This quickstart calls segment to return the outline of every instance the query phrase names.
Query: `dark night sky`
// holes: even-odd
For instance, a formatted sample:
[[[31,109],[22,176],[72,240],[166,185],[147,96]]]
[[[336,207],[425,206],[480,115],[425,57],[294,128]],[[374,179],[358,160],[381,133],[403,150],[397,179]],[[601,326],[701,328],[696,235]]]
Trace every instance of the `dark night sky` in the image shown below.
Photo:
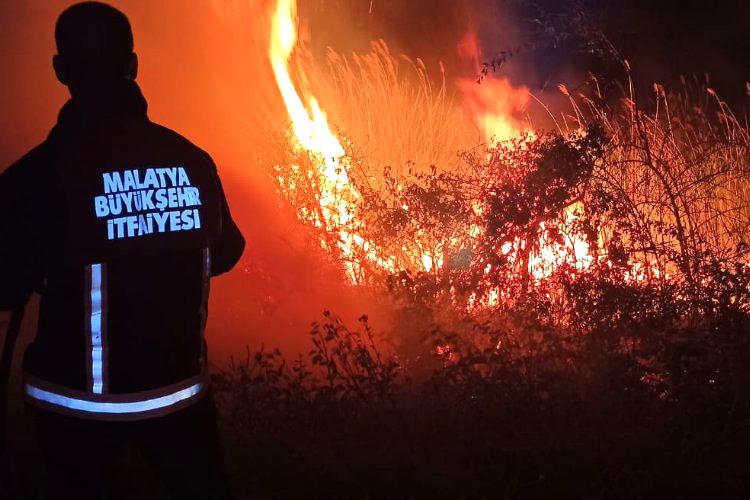
[[[528,47],[503,69],[534,90],[580,77],[591,71],[606,77],[623,77],[622,67],[587,54],[579,38],[560,36],[536,36],[538,26],[535,22],[543,12],[552,18],[577,6],[585,13],[586,25],[603,31],[630,62],[638,82],[647,89],[656,81],[670,87],[679,84],[679,75],[710,75],[711,84],[726,98],[742,108],[748,103],[743,85],[750,77],[750,1],[727,0],[470,0],[413,0],[402,2],[383,0],[367,0],[312,0],[301,3],[302,17],[312,20],[313,39],[320,47],[329,46],[364,51],[371,38],[384,38],[392,46],[409,55],[422,57],[428,63],[446,62],[447,54],[455,54],[455,44],[470,26],[478,29],[486,58],[525,42]],[[580,29],[583,23],[572,22],[572,29]]]
[[[626,58],[630,60],[640,81],[647,84],[654,81],[674,85],[680,75],[709,74],[711,83],[723,94],[735,100],[743,95],[743,83],[750,78],[750,1],[666,0],[650,1],[602,0],[585,0],[580,2],[593,22],[600,26]],[[537,64],[554,73],[563,63],[597,67],[599,63],[579,52],[577,47],[564,45],[555,49],[536,53]],[[553,12],[569,2],[541,0],[539,4]]]

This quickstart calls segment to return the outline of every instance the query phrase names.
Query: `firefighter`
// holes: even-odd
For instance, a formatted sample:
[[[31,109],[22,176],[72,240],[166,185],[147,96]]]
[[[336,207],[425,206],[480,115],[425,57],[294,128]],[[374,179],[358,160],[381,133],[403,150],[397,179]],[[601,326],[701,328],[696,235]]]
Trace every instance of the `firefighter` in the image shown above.
[[[138,67],[130,24],[123,13],[103,3],[85,2],[71,6],[60,15],[55,30],[57,52],[52,61],[57,78],[71,93],[47,139],[0,175],[0,310],[22,308],[33,291],[41,295],[37,334],[23,357],[24,389],[47,466],[47,491],[50,498],[101,498],[108,487],[104,480],[117,453],[125,446],[137,448],[172,498],[227,498],[215,410],[207,379],[205,331],[210,278],[233,269],[246,244],[231,216],[214,163],[209,155],[175,132],[149,121],[146,101],[135,81]]]

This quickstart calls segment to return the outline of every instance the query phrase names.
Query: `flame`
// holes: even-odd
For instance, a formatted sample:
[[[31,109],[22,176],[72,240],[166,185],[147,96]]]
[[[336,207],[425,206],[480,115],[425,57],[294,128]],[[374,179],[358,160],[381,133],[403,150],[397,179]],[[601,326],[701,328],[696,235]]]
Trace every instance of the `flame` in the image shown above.
[[[514,87],[507,78],[500,78],[489,74],[483,77],[479,85],[475,77],[459,79],[457,85],[464,97],[464,107],[471,115],[477,123],[485,141],[490,143],[517,138],[525,132],[530,132],[517,117],[524,113],[530,100],[530,95],[528,87]],[[475,33],[469,30],[458,45],[458,55],[469,64],[473,73],[478,75],[482,68],[483,61],[479,42]]]
[[[457,84],[464,97],[463,103],[465,110],[471,114],[478,125],[485,141],[492,144],[525,136],[531,139],[536,137],[536,133],[516,118],[525,112],[530,100],[530,92],[526,86],[514,87],[509,79],[487,74],[479,82],[473,78],[460,79]],[[538,249],[529,259],[529,272],[536,279],[546,278],[558,267],[565,262],[570,263],[577,269],[587,269],[593,262],[589,246],[584,235],[580,234],[573,230],[574,223],[583,207],[579,202],[565,209],[563,225],[565,230],[563,244],[549,241],[542,225],[542,233],[539,238]],[[458,56],[470,65],[476,75],[481,71],[484,63],[480,44],[475,32],[469,29],[457,45]],[[499,295],[496,291],[490,291],[487,301],[492,305],[497,302]],[[501,250],[503,254],[512,256],[514,244],[509,242]]]
[[[583,203],[577,202],[564,209],[563,232],[563,244],[548,241],[544,234],[539,238],[539,251],[530,258],[530,270],[535,279],[542,279],[548,277],[556,268],[564,263],[570,263],[574,269],[583,270],[588,269],[594,261],[590,251],[590,246],[584,235],[573,229],[574,223],[579,217],[579,212],[583,210]],[[540,224],[544,233],[544,223]]]
[[[320,214],[315,215],[315,225],[329,232],[337,233],[337,245],[350,280],[357,281],[360,271],[355,254],[359,251],[368,259],[385,268],[390,264],[376,255],[369,242],[347,227],[351,225],[353,209],[360,195],[349,179],[349,163],[342,145],[330,128],[325,113],[314,96],[309,96],[305,105],[289,74],[289,64],[297,42],[297,6],[295,0],[278,0],[272,19],[272,28],[269,56],[274,76],[291,121],[294,147],[301,148],[310,153],[317,170],[308,174],[315,175],[319,190]]]
[[[314,96],[308,99],[308,108],[304,104],[295,87],[288,70],[288,65],[297,40],[297,17],[295,0],[278,0],[272,23],[272,34],[269,54],[274,75],[291,120],[296,138],[304,149],[320,155],[326,167],[325,174],[334,186],[349,184],[348,174],[341,164],[341,160],[345,155],[344,148],[329,128],[326,116]]]

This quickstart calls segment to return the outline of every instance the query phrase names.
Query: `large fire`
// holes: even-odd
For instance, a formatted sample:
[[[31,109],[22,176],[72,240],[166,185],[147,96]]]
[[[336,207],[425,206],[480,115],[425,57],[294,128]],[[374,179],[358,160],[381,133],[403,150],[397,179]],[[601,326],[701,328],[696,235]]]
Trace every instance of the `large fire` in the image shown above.
[[[350,282],[362,283],[374,272],[391,272],[403,270],[433,272],[441,270],[452,252],[471,247],[485,229],[468,221],[465,227],[445,240],[420,226],[396,247],[385,248],[377,241],[368,238],[364,222],[357,217],[358,206],[362,201],[362,195],[351,178],[353,160],[347,154],[346,144],[331,128],[326,114],[306,82],[305,66],[294,59],[298,41],[297,6],[295,0],[278,0],[273,14],[269,56],[275,78],[291,122],[289,138],[293,150],[302,154],[306,159],[277,170],[276,180],[287,195],[297,196],[304,189],[304,196],[315,198],[296,205],[298,218],[318,232],[320,245],[341,264]],[[481,130],[483,140],[490,148],[496,142],[534,135],[519,120],[531,98],[528,89],[515,87],[506,79],[487,76],[480,86],[474,78],[457,78],[456,88],[463,94],[463,110]],[[570,229],[562,241],[552,241],[542,226],[537,249],[526,264],[532,277],[542,278],[564,262],[574,261],[579,268],[591,262],[588,245],[583,236]],[[470,32],[459,45],[459,54],[470,63],[476,72],[480,66],[482,55],[475,35]],[[507,244],[501,251],[510,259],[525,245],[518,241]],[[583,207],[579,204],[566,208],[565,215],[570,227]],[[488,207],[484,200],[478,199],[471,202],[476,216]],[[405,201],[401,207],[405,214],[411,209]],[[489,294],[496,299],[502,295],[499,290]],[[521,140],[516,147],[523,147]]]
[[[319,192],[318,204],[320,209],[318,213],[302,214],[321,229],[338,233],[337,249],[329,249],[341,253],[342,261],[346,263],[348,275],[353,280],[359,275],[359,264],[355,259],[355,249],[363,250],[367,258],[386,267],[388,262],[378,258],[369,247],[369,243],[356,233],[346,229],[352,218],[352,204],[356,203],[359,195],[350,182],[348,172],[349,164],[342,145],[330,128],[326,116],[314,96],[310,96],[305,104],[296,89],[289,72],[289,62],[297,42],[297,13],[295,0],[278,0],[273,19],[269,55],[274,75],[292,123],[294,146],[304,149],[313,156],[318,171],[306,173],[316,182]]]

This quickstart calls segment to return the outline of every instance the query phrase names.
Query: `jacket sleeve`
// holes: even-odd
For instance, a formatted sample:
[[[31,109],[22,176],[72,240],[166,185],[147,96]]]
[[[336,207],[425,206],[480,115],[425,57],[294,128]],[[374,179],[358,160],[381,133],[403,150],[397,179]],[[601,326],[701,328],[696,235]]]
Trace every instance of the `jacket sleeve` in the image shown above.
[[[245,246],[245,239],[236,224],[232,218],[222,185],[215,166],[211,160],[211,166],[213,170],[218,189],[220,208],[220,227],[217,236],[211,244],[211,275],[216,276],[229,271],[236,265],[243,253]]]
[[[35,174],[38,170],[36,163],[40,160],[39,151],[35,150],[0,174],[0,310],[11,310],[23,305],[28,301],[30,295],[41,283],[41,258],[38,246],[37,224],[39,207],[37,194]]]

